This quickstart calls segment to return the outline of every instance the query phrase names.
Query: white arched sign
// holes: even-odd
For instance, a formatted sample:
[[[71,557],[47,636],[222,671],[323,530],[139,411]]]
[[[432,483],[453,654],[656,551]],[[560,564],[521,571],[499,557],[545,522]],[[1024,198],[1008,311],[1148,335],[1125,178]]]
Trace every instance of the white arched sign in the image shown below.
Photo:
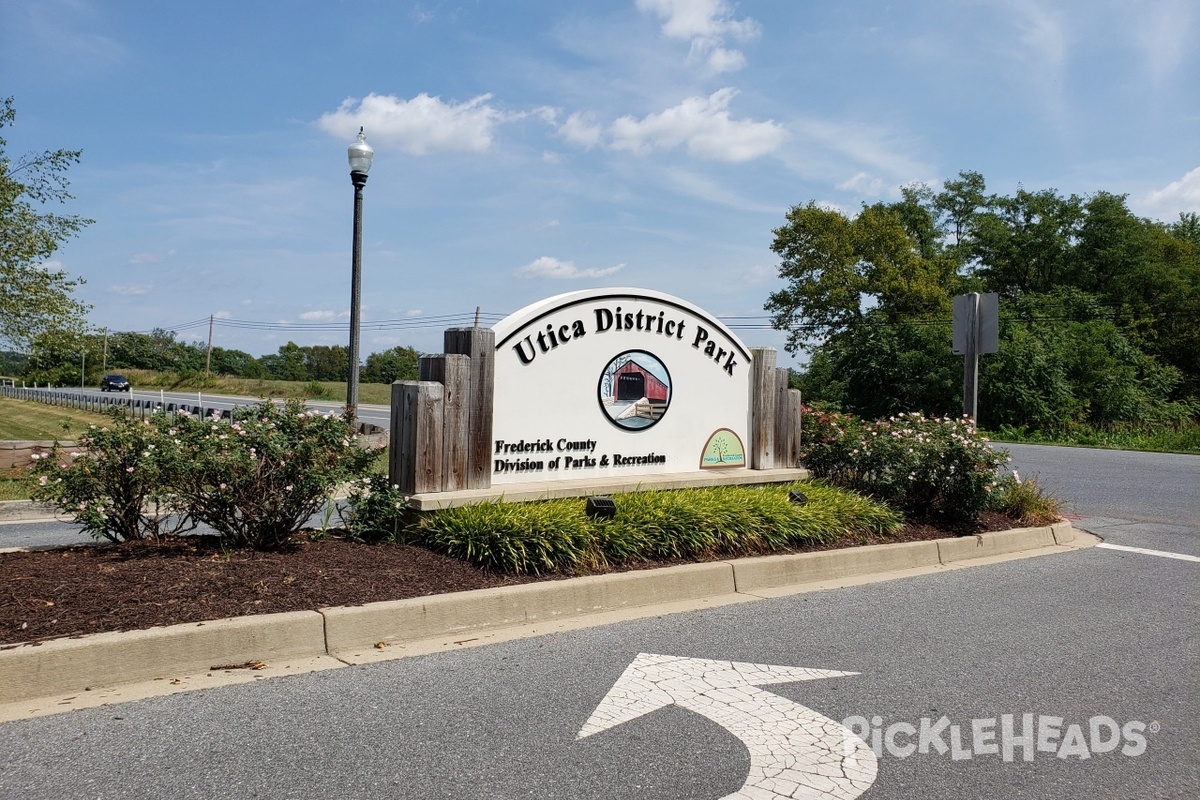
[[[565,293],[528,306],[495,324],[495,362],[491,480],[493,485],[545,480],[597,478],[747,467],[750,423],[751,352],[725,325],[694,305],[671,295],[643,289],[611,288]]]

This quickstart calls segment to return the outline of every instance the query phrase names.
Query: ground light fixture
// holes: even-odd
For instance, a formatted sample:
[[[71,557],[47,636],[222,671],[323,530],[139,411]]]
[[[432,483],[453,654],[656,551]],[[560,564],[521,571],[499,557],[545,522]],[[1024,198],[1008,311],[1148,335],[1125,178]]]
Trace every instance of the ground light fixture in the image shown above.
[[[803,493],[799,491],[794,490],[789,492],[788,498],[790,502],[799,505],[803,505],[807,504],[808,500],[807,496]]]
[[[358,402],[361,287],[362,214],[363,190],[372,161],[374,151],[366,142],[364,130],[361,126],[356,141],[347,148],[350,173],[354,191],[353,230],[349,354],[349,368],[347,384],[346,417],[351,420],[355,419]]]
[[[606,496],[593,496],[587,498],[585,506],[585,513],[590,517],[598,519],[611,519],[615,517],[616,511],[616,505],[612,497]]]

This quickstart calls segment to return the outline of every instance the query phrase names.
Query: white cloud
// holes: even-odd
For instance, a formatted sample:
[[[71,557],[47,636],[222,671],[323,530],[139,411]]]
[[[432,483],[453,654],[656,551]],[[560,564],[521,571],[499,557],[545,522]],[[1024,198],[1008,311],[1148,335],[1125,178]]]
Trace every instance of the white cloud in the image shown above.
[[[577,112],[571,114],[557,131],[558,135],[570,143],[589,149],[599,143],[604,129],[593,121],[590,116]]]
[[[708,97],[689,97],[678,105],[655,114],[650,114],[640,120],[627,115],[618,119],[611,125],[612,148],[641,154],[685,145],[691,155],[708,160],[731,162],[745,162],[776,151],[788,137],[785,129],[773,121],[734,120],[729,115],[729,105],[738,91],[732,88],[722,88]]]
[[[403,315],[407,318],[411,318],[420,317],[423,313],[422,309],[415,308],[407,310]]]
[[[845,191],[853,191],[863,195],[869,195],[874,196],[879,195],[884,191],[885,185],[882,179],[864,172],[860,171],[849,179],[837,185],[838,189]]]
[[[398,148],[412,155],[425,155],[435,152],[484,152],[490,147],[496,124],[511,118],[487,103],[493,96],[485,93],[463,103],[445,102],[440,98],[421,93],[408,101],[389,95],[370,94],[360,101],[346,99],[336,111],[324,114],[315,123],[320,129],[351,141],[359,127],[365,128],[368,142]]]
[[[111,285],[108,290],[111,293],[126,296],[143,296],[153,291],[153,284],[128,284],[124,285]]]
[[[299,319],[307,321],[326,321],[334,319],[337,316],[335,312],[330,310],[314,310],[303,312],[299,315]]]
[[[739,70],[746,65],[746,60],[744,55],[741,51],[722,48],[715,48],[709,55],[708,62],[713,72],[726,72]]]
[[[218,311],[213,314],[213,317],[217,319],[232,319],[232,313],[228,311]]]
[[[664,36],[690,42],[689,60],[703,61],[711,72],[717,73],[741,69],[745,64],[745,57],[740,51],[727,49],[723,46],[728,38],[747,42],[760,34],[760,25],[753,18],[733,19],[731,6],[724,0],[637,0],[637,8],[644,13],[654,14],[664,21],[661,29]]]
[[[554,257],[543,256],[516,270],[516,276],[528,278],[535,278],[540,277],[556,279],[597,278],[609,276],[622,269],[626,265],[620,264],[612,267],[583,269],[576,266],[574,262],[568,261],[562,261]]]
[[[1174,220],[1181,212],[1200,213],[1200,166],[1186,173],[1181,179],[1172,182],[1162,189],[1151,191],[1143,199],[1141,205],[1150,213],[1164,219]]]

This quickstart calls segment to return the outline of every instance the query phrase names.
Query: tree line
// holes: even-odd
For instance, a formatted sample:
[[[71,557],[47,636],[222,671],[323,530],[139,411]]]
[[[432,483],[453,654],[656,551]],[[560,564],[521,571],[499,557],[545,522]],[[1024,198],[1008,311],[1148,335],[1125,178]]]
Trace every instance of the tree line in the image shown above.
[[[291,341],[279,347],[276,353],[256,357],[244,351],[214,346],[210,354],[204,342],[181,342],[173,331],[155,329],[149,334],[133,332],[89,333],[66,337],[41,337],[34,342],[29,355],[3,354],[4,374],[19,376],[31,382],[74,385],[85,379],[90,383],[98,380],[101,371],[146,370],[192,376],[205,374],[242,378],[294,381],[347,381],[349,362],[348,348],[341,345],[300,346]],[[399,346],[368,355],[360,370],[360,381],[368,383],[390,383],[396,380],[413,380],[417,378],[420,353],[411,347]]]
[[[982,174],[965,170],[937,191],[926,185],[903,186],[898,202],[864,204],[856,215],[810,203],[790,208],[772,243],[785,285],[765,303],[775,327],[788,333],[787,350],[811,356],[798,382],[808,400],[875,419],[906,411],[956,415],[961,412],[962,359],[950,353],[952,297],[969,292],[996,292],[1000,297],[1000,352],[980,358],[980,423],[992,429],[1004,425],[1039,430],[1068,429],[1075,425],[1176,424],[1194,420],[1200,407],[1200,215],[1183,212],[1173,224],[1141,218],[1129,211],[1126,196],[1100,191],[1086,197],[1020,188],[1011,195],[989,194]]]

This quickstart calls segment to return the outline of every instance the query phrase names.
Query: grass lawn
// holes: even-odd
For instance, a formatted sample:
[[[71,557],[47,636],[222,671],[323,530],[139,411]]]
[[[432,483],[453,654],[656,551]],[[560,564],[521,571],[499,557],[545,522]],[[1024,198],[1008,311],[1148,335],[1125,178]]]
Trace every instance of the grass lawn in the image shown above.
[[[22,401],[0,397],[0,440],[32,440],[36,441],[73,440],[91,424],[105,424],[109,419],[102,415],[28,401]],[[30,499],[31,479],[26,469],[0,470],[0,501]]]
[[[0,397],[0,440],[72,440],[91,424],[104,424],[108,422],[108,416],[28,401],[23,401]]]

